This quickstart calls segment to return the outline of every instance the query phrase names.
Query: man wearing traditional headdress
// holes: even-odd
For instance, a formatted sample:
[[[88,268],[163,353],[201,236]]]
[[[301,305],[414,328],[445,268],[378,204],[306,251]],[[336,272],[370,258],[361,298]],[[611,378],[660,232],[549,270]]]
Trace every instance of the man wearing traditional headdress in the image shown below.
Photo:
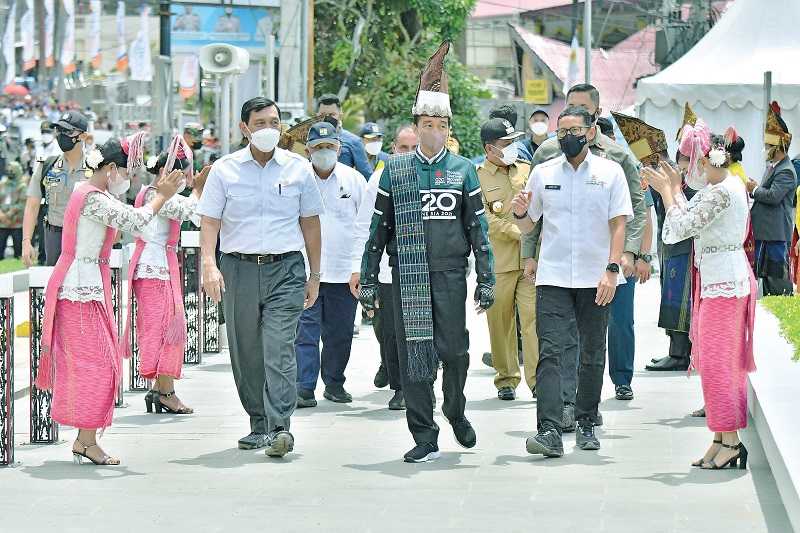
[[[763,294],[768,295],[792,295],[792,285],[788,275],[788,245],[792,237],[792,204],[796,187],[796,175],[794,167],[788,156],[788,152],[792,137],[781,115],[781,111],[777,102],[772,102],[768,112],[765,133],[766,172],[760,184],[750,179],[747,185],[747,189],[754,201],[751,211],[753,234],[755,241],[755,275],[763,281]]]
[[[467,159],[451,153],[445,148],[452,116],[444,62],[450,43],[445,41],[429,60],[422,73],[413,113],[420,144],[414,153],[391,155],[381,176],[369,236],[363,254],[360,284],[360,301],[366,310],[375,306],[380,260],[385,247],[392,267],[398,351],[408,426],[417,445],[404,456],[405,462],[424,462],[439,457],[438,438],[439,429],[433,418],[434,385],[439,359],[443,366],[442,384],[444,396],[443,413],[451,424],[457,441],[467,449],[476,445],[476,435],[464,412],[466,400],[463,393],[469,362],[465,311],[467,259],[471,252],[475,257],[477,284],[474,299],[479,312],[488,309],[494,301],[493,258],[478,177],[474,165]]]

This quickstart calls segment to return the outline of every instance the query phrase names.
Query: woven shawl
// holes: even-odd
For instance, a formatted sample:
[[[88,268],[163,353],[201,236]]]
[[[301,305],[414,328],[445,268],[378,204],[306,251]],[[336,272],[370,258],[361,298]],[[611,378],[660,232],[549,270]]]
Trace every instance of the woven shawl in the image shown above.
[[[408,378],[414,382],[434,381],[438,365],[438,357],[434,344],[431,294],[422,211],[414,153],[391,156],[388,165],[395,215],[395,231],[400,279],[401,304],[408,356]]]

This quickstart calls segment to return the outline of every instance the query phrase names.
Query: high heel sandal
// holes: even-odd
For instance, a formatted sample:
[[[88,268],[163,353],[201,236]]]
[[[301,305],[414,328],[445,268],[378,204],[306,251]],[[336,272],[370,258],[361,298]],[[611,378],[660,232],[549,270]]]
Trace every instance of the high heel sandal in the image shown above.
[[[90,461],[95,465],[106,466],[116,466],[120,464],[120,460],[112,457],[104,453],[100,461],[97,461],[88,455],[86,454],[87,450],[93,447],[98,447],[96,443],[95,444],[87,445],[78,439],[76,439],[76,442],[83,447],[83,452],[78,452],[73,449],[73,460],[75,464],[83,465],[83,459],[86,459]]]
[[[156,399],[159,393],[158,391],[153,389],[148,391],[144,398],[146,406],[146,413],[153,413],[153,404],[156,403]]]
[[[704,463],[706,463],[705,459],[705,455],[704,457],[692,463],[691,462],[691,466],[696,467],[702,467]],[[713,444],[718,444],[722,445],[722,440],[715,440],[717,439],[713,440]],[[713,456],[711,459],[713,460]]]
[[[161,398],[169,398],[175,396],[175,392],[172,391],[168,393],[161,393],[159,392],[155,398],[155,404],[156,412],[160,414],[164,411],[169,414],[176,414],[180,415],[191,414],[193,413],[193,409],[185,406],[176,410],[162,403]]]
[[[723,447],[734,450],[738,450],[738,453],[729,459],[722,465],[717,465],[713,460],[709,463],[704,463],[701,468],[706,469],[723,469],[729,466],[733,468],[737,467],[737,462],[740,470],[745,470],[748,458],[748,451],[742,442],[741,442],[736,445],[732,445],[722,444]]]

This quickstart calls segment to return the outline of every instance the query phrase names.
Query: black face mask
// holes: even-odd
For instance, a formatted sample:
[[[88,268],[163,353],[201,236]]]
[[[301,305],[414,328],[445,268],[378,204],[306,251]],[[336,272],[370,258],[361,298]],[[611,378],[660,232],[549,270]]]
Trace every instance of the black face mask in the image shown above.
[[[60,149],[64,152],[68,152],[74,148],[78,141],[78,137],[72,137],[63,133],[59,133],[56,138],[58,144]]]
[[[191,147],[194,150],[198,150],[202,148],[202,141],[193,141]]]
[[[568,133],[564,138],[558,140],[562,151],[568,158],[573,158],[579,155],[587,143],[587,139],[586,135],[576,136]]]
[[[323,121],[329,123],[333,126],[338,129],[339,123],[339,121],[334,117],[330,115],[323,117]]]

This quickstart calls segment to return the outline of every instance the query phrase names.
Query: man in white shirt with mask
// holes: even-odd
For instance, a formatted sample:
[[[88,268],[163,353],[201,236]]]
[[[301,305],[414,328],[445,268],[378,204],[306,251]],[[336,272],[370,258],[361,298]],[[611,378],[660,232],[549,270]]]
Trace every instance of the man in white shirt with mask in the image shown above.
[[[353,323],[357,307],[357,286],[359,275],[357,264],[362,250],[354,250],[353,243],[356,237],[356,216],[367,186],[366,182],[358,171],[337,161],[341,144],[336,128],[328,122],[318,122],[309,129],[306,146],[315,178],[323,200],[324,213],[320,215],[322,242],[321,282],[318,297],[314,305],[305,310],[300,318],[295,346],[297,365],[297,381],[298,407],[315,407],[317,403],[314,393],[320,374],[325,385],[324,398],[337,403],[350,403],[353,397],[344,389],[345,377],[344,373],[349,360],[353,335]],[[320,353],[320,339],[323,347]]]

